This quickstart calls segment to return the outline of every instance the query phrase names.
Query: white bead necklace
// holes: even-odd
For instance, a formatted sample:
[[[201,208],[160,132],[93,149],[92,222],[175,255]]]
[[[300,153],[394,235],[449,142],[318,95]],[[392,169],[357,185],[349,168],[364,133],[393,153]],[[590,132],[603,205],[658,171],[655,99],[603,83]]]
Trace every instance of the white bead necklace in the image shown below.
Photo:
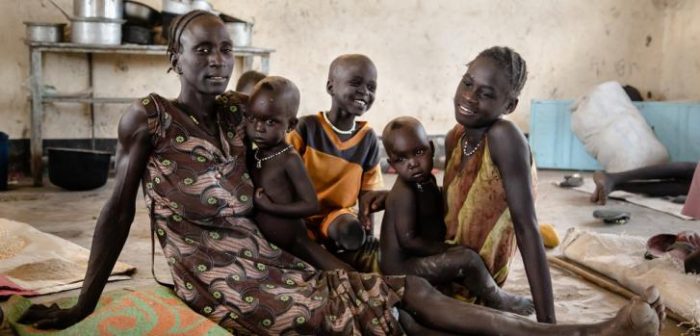
[[[260,158],[258,157],[259,149],[256,149],[254,153],[254,157],[257,162],[255,167],[259,169],[262,168],[262,162],[269,160],[286,152],[290,150],[293,146],[289,145],[279,151],[264,157]]]
[[[467,151],[468,146],[469,144],[468,139],[466,136],[466,132],[462,134],[463,144],[463,149],[462,151],[465,157],[466,158],[467,158],[474,154],[478,149],[483,141],[483,138],[481,138],[471,151]]]
[[[348,130],[341,130],[334,126],[328,118],[326,112],[322,112],[323,117],[324,119],[336,133],[344,135],[349,135],[353,133],[355,131],[356,127],[356,121],[353,120],[353,124],[351,128]]]

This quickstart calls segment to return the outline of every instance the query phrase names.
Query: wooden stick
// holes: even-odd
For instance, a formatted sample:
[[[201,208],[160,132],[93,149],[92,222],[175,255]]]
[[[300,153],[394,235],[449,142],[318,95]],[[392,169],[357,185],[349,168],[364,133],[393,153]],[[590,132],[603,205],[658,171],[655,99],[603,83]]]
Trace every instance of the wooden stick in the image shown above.
[[[550,264],[571,272],[596,285],[605,289],[628,299],[639,295],[625,288],[615,281],[605,276],[597,274],[590,270],[586,269],[560,257],[552,256],[548,256],[547,258]],[[666,307],[666,312],[668,317],[678,322],[684,322],[687,320]]]

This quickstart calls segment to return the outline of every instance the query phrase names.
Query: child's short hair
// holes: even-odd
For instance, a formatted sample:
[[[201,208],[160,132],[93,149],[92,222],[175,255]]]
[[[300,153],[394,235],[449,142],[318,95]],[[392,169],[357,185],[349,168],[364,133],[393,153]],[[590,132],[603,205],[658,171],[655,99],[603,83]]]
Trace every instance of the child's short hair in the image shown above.
[[[250,85],[255,86],[259,82],[266,77],[266,75],[257,71],[250,70],[243,73],[238,80],[236,86],[235,91],[239,92],[243,90],[246,86]]]
[[[527,77],[527,66],[525,61],[519,53],[508,47],[495,46],[480,52],[477,57],[487,57],[498,63],[501,68],[503,68],[510,83],[512,89],[511,94],[513,98],[517,98],[525,84]]]
[[[426,132],[423,126],[418,119],[408,116],[401,116],[391,120],[383,129],[382,136],[382,142],[386,151],[392,150],[391,136],[393,132],[407,127],[411,127],[415,128],[418,134],[427,136]]]
[[[362,54],[345,54],[337,57],[332,61],[329,67],[328,76],[328,80],[332,80],[337,72],[339,67],[349,61],[354,60],[359,60],[371,65],[375,66],[373,61],[367,56]]]
[[[275,97],[275,104],[280,104],[276,106],[283,107],[286,113],[291,117],[295,117],[297,114],[300,102],[300,93],[296,85],[292,81],[280,76],[267,76],[257,83],[253,91],[252,96],[263,90],[271,92]]]

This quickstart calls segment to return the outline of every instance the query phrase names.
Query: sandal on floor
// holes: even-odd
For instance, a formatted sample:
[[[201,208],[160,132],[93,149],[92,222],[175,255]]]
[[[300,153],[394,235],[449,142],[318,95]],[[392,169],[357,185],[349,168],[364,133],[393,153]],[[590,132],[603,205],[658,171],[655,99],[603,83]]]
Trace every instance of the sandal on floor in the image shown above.
[[[696,273],[700,272],[700,235],[691,231],[683,231],[676,235],[672,234],[661,234],[653,236],[646,242],[647,250],[645,254],[645,258],[650,259],[657,258],[666,255],[679,262],[684,263],[685,271]]]
[[[663,198],[675,204],[683,204],[686,202],[687,196],[688,195],[680,195],[678,196],[667,196]]]
[[[684,261],[685,272],[687,273],[691,273],[700,274],[700,248],[693,253],[688,256]]]
[[[604,223],[609,224],[624,224],[630,221],[631,215],[629,212],[619,210],[611,209],[601,209],[593,211],[593,217],[600,219],[602,219]]]
[[[559,186],[565,188],[571,188],[578,187],[582,185],[583,185],[583,177],[579,174],[572,174],[574,175],[570,175],[564,176],[564,180],[559,183]]]

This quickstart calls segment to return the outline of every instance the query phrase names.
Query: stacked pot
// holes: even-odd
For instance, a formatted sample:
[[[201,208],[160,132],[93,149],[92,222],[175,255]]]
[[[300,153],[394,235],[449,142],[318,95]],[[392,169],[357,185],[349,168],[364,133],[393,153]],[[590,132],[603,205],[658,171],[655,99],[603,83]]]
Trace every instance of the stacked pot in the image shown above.
[[[72,26],[71,39],[73,43],[84,44],[115,45],[121,44],[122,37],[123,11],[123,4],[122,0],[74,0],[74,15],[71,20]]]
[[[160,25],[161,17],[161,13],[148,5],[132,0],[124,0],[124,18],[126,21],[122,28],[123,43],[128,44],[132,44],[149,45],[154,44],[154,36],[153,31],[156,26]]]

